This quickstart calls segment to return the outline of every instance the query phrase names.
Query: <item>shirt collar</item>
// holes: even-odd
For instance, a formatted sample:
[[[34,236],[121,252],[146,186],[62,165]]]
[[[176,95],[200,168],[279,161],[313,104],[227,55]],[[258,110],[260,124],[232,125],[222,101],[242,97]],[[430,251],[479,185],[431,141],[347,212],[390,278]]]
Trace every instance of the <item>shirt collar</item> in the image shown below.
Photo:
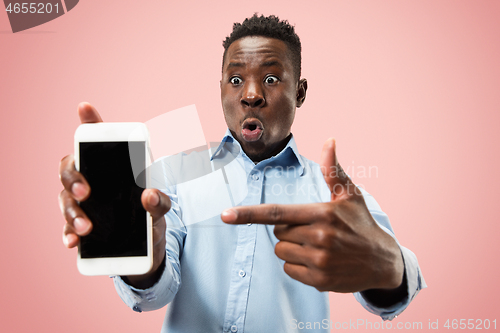
[[[299,163],[299,175],[302,176],[304,171],[304,163],[301,156],[298,152],[298,150],[293,134],[289,141],[285,147],[281,152],[267,160],[286,158],[284,157],[289,154],[288,151],[292,151],[292,157],[295,161]],[[223,147],[226,142],[231,142],[238,145],[240,151],[240,155],[244,153],[239,143],[232,135],[229,129],[227,129],[225,134],[221,142],[217,148],[211,156],[211,160],[215,159],[214,158]]]

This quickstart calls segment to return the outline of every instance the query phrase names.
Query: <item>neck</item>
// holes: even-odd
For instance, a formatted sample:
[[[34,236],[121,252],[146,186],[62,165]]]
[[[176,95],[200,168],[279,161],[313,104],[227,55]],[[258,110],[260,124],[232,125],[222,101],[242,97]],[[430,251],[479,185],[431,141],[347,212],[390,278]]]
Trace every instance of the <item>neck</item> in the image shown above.
[[[265,151],[257,153],[249,154],[249,152],[245,151],[242,144],[242,148],[250,159],[256,164],[262,161],[277,155],[278,154],[284,149],[290,140],[292,136],[291,132],[286,138],[279,142],[269,149]]]

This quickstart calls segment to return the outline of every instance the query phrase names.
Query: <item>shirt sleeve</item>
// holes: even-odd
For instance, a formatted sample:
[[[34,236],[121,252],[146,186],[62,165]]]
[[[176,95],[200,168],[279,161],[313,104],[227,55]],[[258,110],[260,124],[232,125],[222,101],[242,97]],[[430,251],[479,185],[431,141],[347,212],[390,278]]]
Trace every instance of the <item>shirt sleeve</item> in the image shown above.
[[[381,308],[376,306],[365,300],[359,292],[354,294],[357,301],[366,309],[370,312],[379,316],[384,320],[391,320],[397,317],[397,315],[403,312],[420,290],[426,288],[427,286],[423,277],[416,257],[414,253],[408,249],[400,245],[396,238],[388,217],[382,210],[374,198],[363,189],[358,187],[362,193],[367,206],[370,212],[379,226],[386,232],[395,239],[399,246],[403,257],[405,269],[405,276],[407,280],[407,296],[402,301],[387,308]]]
[[[164,270],[159,280],[151,287],[147,289],[141,289],[135,288],[125,283],[121,277],[117,276],[113,277],[115,288],[118,294],[125,304],[136,312],[149,311],[155,310],[161,308],[173,300],[181,284],[181,278],[180,259],[182,254],[184,242],[187,232],[183,222],[175,185],[167,186],[173,182],[167,178],[171,175],[171,171],[167,164],[161,162],[153,164],[151,171],[152,187],[157,188],[165,188],[164,192],[169,195],[171,202],[171,208],[165,216],[167,225],[166,236],[166,256]]]

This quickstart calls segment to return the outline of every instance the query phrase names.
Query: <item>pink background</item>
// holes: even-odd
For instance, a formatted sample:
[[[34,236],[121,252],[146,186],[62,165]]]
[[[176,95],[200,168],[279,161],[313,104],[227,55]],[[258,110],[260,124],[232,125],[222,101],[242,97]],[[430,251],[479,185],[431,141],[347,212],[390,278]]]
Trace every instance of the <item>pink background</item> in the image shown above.
[[[481,319],[500,320],[498,270],[499,241],[498,206],[499,173],[500,69],[500,0],[346,1],[254,1],[250,3],[235,1],[137,1],[133,2],[82,0],[72,11],[55,20],[24,32],[12,34],[5,11],[0,11],[0,94],[2,158],[0,245],[1,289],[0,332],[159,332],[165,311],[138,314],[127,308],[115,293],[109,277],[83,277],[76,269],[76,250],[65,250],[61,240],[63,221],[56,198],[61,189],[57,174],[59,159],[73,151],[73,133],[78,125],[76,107],[81,100],[93,103],[107,121],[146,121],[165,112],[195,103],[207,141],[218,141],[226,129],[220,106],[219,87],[223,38],[231,32],[232,24],[254,13],[275,14],[294,23],[303,43],[303,76],[309,80],[308,100],[298,112],[293,130],[302,154],[317,161],[324,141],[332,135],[337,139],[339,159],[347,169],[376,167],[378,174],[354,176],[377,200],[390,217],[400,242],[416,253],[429,286],[395,322],[439,322],[440,328],[447,319]],[[351,295],[331,294],[331,315],[334,322],[364,319],[375,323],[378,319],[358,306]]]

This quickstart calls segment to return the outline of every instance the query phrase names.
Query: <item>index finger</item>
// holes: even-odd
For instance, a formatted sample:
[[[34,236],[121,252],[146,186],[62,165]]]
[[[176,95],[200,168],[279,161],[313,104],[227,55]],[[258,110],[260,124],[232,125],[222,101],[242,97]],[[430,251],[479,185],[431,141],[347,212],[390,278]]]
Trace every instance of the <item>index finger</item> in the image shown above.
[[[82,201],[87,199],[90,193],[90,187],[88,183],[81,173],[76,170],[75,167],[73,155],[68,155],[61,160],[59,168],[59,175],[61,182],[66,190],[78,201]]]
[[[249,223],[273,225],[302,225],[311,224],[319,218],[325,211],[325,207],[324,203],[314,203],[312,204],[295,204],[291,205],[275,204],[264,204],[252,206],[245,206],[233,207],[222,212],[221,217],[222,221],[229,224],[245,224]]]

